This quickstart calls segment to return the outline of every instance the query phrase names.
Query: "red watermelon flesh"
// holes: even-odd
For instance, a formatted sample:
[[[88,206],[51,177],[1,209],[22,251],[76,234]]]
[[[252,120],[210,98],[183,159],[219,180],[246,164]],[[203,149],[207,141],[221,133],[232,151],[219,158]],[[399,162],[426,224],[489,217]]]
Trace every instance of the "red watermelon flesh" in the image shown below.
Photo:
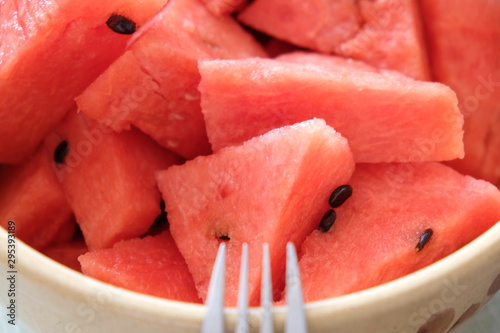
[[[253,56],[266,56],[261,46],[230,17],[215,17],[197,0],[171,0],[165,8],[139,30],[129,45],[127,53],[116,62],[77,99],[78,107],[91,118],[107,125],[118,131],[130,128],[131,124],[153,137],[157,142],[188,159],[211,152],[199,103],[197,59],[202,58],[243,58]]]
[[[355,36],[361,28],[362,20],[355,0],[311,0],[307,1],[297,0],[254,0],[237,18],[246,25],[275,37],[303,47],[326,53],[332,53],[337,46]]]
[[[63,265],[77,271],[81,271],[81,266],[78,257],[88,252],[88,249],[86,245],[84,240],[76,240],[52,245],[41,250],[42,253],[47,256]]]
[[[448,1],[435,1],[422,1],[421,6],[426,30],[433,76],[437,80],[450,86],[457,94],[465,120],[464,130],[465,159],[453,161],[449,164],[461,172],[485,179],[500,186],[500,38],[500,1],[488,1],[460,0],[450,6]]]
[[[80,232],[78,225],[74,216],[74,214],[72,214],[70,221],[66,223],[60,228],[55,236],[48,246],[54,245],[55,244],[59,244],[66,243],[72,240],[75,236],[75,234],[81,234],[81,230]]]
[[[154,174],[156,170],[164,169],[173,164],[182,162],[178,156],[158,145],[150,138],[136,129],[116,133],[81,114],[71,111],[45,142],[47,153],[50,157],[59,155],[59,162],[53,163],[54,170],[61,183],[67,198],[73,210],[90,250],[111,247],[114,243],[123,239],[138,237],[147,231],[161,211],[160,206],[161,196],[157,187]],[[67,143],[67,155],[61,154],[63,142]]]
[[[115,59],[123,52],[129,36],[112,31],[106,24],[112,13],[119,13],[126,16],[141,25],[165,4],[166,0],[139,0],[75,1],[47,0],[23,1],[7,0],[0,2],[0,90],[3,97],[0,101],[0,163],[20,163],[33,153],[44,138],[57,124],[72,107],[74,98],[79,94]]]
[[[413,272],[438,260],[458,249],[474,239],[500,220],[500,191],[489,183],[464,176],[441,163],[423,163],[387,164],[358,164],[349,184],[353,187],[353,194],[344,205],[336,209],[337,218],[332,228],[327,233],[315,231],[304,241],[299,264],[305,301],[313,301],[353,292],[381,284]],[[432,229],[432,236],[419,252],[416,247],[426,229]]]
[[[262,244],[269,243],[273,275],[274,294],[278,296],[283,286],[285,263],[285,246],[288,241],[293,241],[298,248],[306,236],[317,227],[328,206],[328,197],[334,189],[348,181],[354,169],[354,162],[346,140],[321,120],[316,119],[277,129],[248,141],[239,146],[227,147],[210,156],[199,157],[180,166],[174,166],[157,174],[158,182],[165,201],[172,234],[191,271],[200,296],[205,301],[212,268],[220,242],[225,241],[227,245],[226,293],[225,306],[233,306],[237,303],[238,277],[242,243],[249,243],[249,301],[251,305],[259,305]]]
[[[457,100],[453,91],[442,84],[417,81],[402,76],[381,74],[353,69],[348,66],[340,70],[332,71],[321,67],[307,66],[268,59],[200,61],[199,66],[202,79],[200,84],[201,102],[207,128],[207,132],[214,152],[226,146],[237,144],[271,129],[317,117],[323,119],[347,138],[357,162],[390,162],[448,160],[463,156],[462,129],[463,119],[457,105]]]
[[[425,41],[423,34],[417,0],[359,0],[359,9],[364,22],[362,28],[355,37],[341,44],[336,50],[337,54],[362,60],[379,68],[397,70],[404,74],[419,80],[428,80],[430,76]]]
[[[353,71],[369,72],[382,74],[384,75],[391,76],[396,79],[406,81],[409,79],[403,74],[394,70],[380,69],[366,63],[366,62],[340,56],[323,54],[303,51],[296,51],[284,54],[283,54],[276,57],[275,59],[281,61],[299,64],[303,66],[315,66],[331,72],[340,72],[346,74],[348,74]]]
[[[268,55],[272,58],[281,55],[297,51],[300,49],[296,46],[285,41],[274,38],[271,38],[271,39],[264,43],[265,50]]]
[[[500,135],[497,134],[500,133],[500,111],[497,107],[495,117],[491,118],[492,124],[490,127],[490,131],[491,135],[488,139],[487,144],[486,153],[482,162],[483,166],[481,169],[481,174],[479,177],[490,181],[500,188]]]
[[[380,72],[378,69],[362,61],[354,60],[354,59],[337,56],[304,51],[296,51],[279,55],[276,59],[281,61],[300,64],[304,66],[312,65],[321,67],[330,71],[345,71],[349,72],[353,70],[366,71],[375,73]]]
[[[159,297],[186,302],[200,303],[194,283],[185,261],[181,255],[170,233],[166,231],[158,235],[133,239],[119,242],[110,249],[105,249],[89,252],[79,257],[83,274],[107,283],[134,291]]]
[[[38,250],[57,240],[69,239],[74,229],[74,222],[71,209],[66,199],[61,186],[52,169],[52,159],[46,155],[43,149],[38,149],[36,153],[27,161],[21,165],[15,165],[3,166],[0,171],[0,225],[8,231],[8,222],[12,220],[15,224],[16,237]]]
[[[227,15],[231,14],[240,10],[246,5],[248,0],[199,0],[206,6],[209,11],[216,15]]]

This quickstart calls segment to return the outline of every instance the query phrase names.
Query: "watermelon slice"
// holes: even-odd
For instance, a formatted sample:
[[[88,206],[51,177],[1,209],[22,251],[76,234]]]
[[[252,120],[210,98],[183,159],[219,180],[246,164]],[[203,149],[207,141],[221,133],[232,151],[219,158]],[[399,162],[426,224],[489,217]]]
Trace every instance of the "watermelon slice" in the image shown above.
[[[199,157],[180,166],[174,166],[158,174],[159,186],[165,200],[172,234],[191,271],[200,296],[205,301],[212,268],[220,242],[227,242],[226,306],[236,305],[241,247],[243,242],[249,243],[249,301],[251,305],[259,305],[262,246],[263,242],[269,244],[273,275],[274,292],[278,297],[283,285],[285,262],[285,245],[290,240],[298,247],[309,233],[317,227],[328,206],[328,197],[334,189],[348,181],[354,169],[354,162],[346,140],[321,120],[315,119],[291,126],[277,129],[237,146],[225,148],[210,156]]]
[[[72,211],[66,199],[60,184],[52,169],[52,159],[46,155],[43,149],[39,149],[25,164],[0,167],[0,225],[8,230],[8,221],[14,221],[16,236],[32,247],[39,250],[55,241],[62,241],[71,238],[74,230],[74,221]]]
[[[345,56],[362,60],[379,68],[397,70],[411,77],[424,80],[430,78],[425,44],[420,19],[420,15],[416,0],[317,0],[313,1],[267,0],[256,0],[237,17],[243,22],[258,30],[300,46],[324,53],[335,53]]]
[[[500,186],[500,24],[500,1],[485,1],[463,0],[458,1],[451,7],[447,1],[421,1],[423,15],[429,47],[432,70],[435,79],[450,86],[457,94],[465,120],[464,130],[465,159],[456,160],[449,164],[461,172],[485,179]]]
[[[211,152],[199,103],[197,59],[202,58],[242,58],[252,56],[266,56],[261,46],[230,17],[215,17],[197,0],[171,0],[165,8],[138,31],[129,45],[127,53],[116,62],[77,99],[78,107],[91,118],[107,125],[118,131],[130,128],[131,124],[153,137],[157,142],[188,159]]]
[[[122,241],[116,244],[110,249],[105,249],[89,252],[79,257],[83,273],[88,276],[113,285],[149,295],[187,302],[201,303],[194,285],[193,279],[170,233],[166,231],[158,235]]]
[[[329,70],[319,66],[308,66],[269,59],[247,59],[243,60],[206,60],[199,63],[202,79],[200,85],[201,103],[212,148],[216,151],[225,146],[237,144],[271,129],[316,117],[323,119],[347,138],[357,162],[391,162],[448,160],[463,156],[462,129],[463,119],[457,105],[457,100],[453,91],[442,84],[417,81],[398,75],[388,75],[353,69],[349,66],[336,70]]]
[[[355,36],[361,28],[362,20],[355,0],[311,0],[307,1],[297,0],[255,0],[238,16],[239,20],[255,29],[266,33],[272,36],[303,47],[326,53],[332,53],[337,46]]]
[[[57,124],[72,107],[74,98],[89,84],[115,59],[122,53],[130,36],[113,31],[107,24],[114,14],[118,14],[136,24],[141,25],[164,5],[167,0],[117,0],[95,1],[29,0],[6,0],[0,2],[0,90],[2,97],[0,101],[0,163],[19,163],[31,155],[44,138]]]
[[[45,140],[45,147],[49,156],[55,160],[52,164],[54,170],[61,183],[67,198],[74,212],[90,250],[111,247],[115,242],[125,239],[138,237],[147,231],[161,211],[160,206],[161,196],[157,187],[154,174],[156,170],[164,169],[173,164],[182,162],[178,156],[158,145],[150,138],[136,129],[117,133],[89,119],[83,114],[71,111],[56,130]]]
[[[419,80],[429,80],[430,76],[425,42],[417,0],[359,0],[359,8],[364,24],[356,36],[337,47],[336,52],[341,55],[362,60],[379,68],[397,70],[404,74]]]
[[[429,163],[382,164],[358,164],[349,184],[353,187],[353,194],[344,205],[336,209],[337,218],[332,228],[327,232],[314,231],[303,243],[301,257],[299,264],[305,301],[313,301],[362,290],[403,276],[430,264],[451,253],[474,239],[500,220],[500,192],[492,184],[465,176],[442,164]]]

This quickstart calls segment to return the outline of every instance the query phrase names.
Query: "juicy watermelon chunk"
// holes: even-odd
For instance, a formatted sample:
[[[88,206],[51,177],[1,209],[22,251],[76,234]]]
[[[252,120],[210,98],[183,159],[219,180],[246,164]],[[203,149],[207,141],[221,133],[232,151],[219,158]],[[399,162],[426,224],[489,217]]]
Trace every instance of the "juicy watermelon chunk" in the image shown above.
[[[215,17],[197,0],[171,0],[162,11],[141,28],[131,42],[125,55],[116,62],[77,99],[78,107],[91,118],[107,125],[118,131],[130,128],[131,124],[153,137],[157,142],[188,159],[211,152],[199,103],[199,94],[197,87],[200,79],[196,62],[200,58],[243,58],[253,56],[266,56],[261,46],[230,17]]]
[[[155,171],[164,169],[173,164],[182,162],[178,156],[160,146],[146,135],[135,129],[118,133],[89,119],[82,113],[78,114],[74,111],[69,113],[55,131],[45,141],[48,156],[54,157],[53,167],[76,217],[90,250],[111,247],[115,242],[125,239],[138,237],[147,231],[161,211],[160,206],[161,196],[156,185]]]
[[[239,146],[227,147],[210,156],[199,157],[180,166],[174,166],[158,174],[159,186],[165,200],[172,234],[191,271],[200,296],[205,301],[212,268],[220,242],[227,242],[226,306],[235,306],[238,287],[238,276],[242,243],[247,242],[249,246],[249,300],[251,305],[257,305],[259,300],[262,250],[262,243],[269,243],[273,275],[274,294],[278,296],[283,286],[286,242],[291,241],[298,247],[307,235],[318,226],[328,204],[328,197],[335,188],[347,182],[354,169],[354,162],[346,140],[321,120],[316,119],[290,126],[277,129],[248,141]]]
[[[332,53],[337,46],[355,36],[361,28],[362,20],[355,0],[311,0],[307,1],[299,0],[255,0],[238,16],[239,20],[255,29],[266,33],[274,37],[285,40],[299,46],[326,53]]]
[[[201,104],[207,126],[207,132],[214,152],[226,146],[237,144],[271,129],[316,117],[323,119],[347,138],[357,162],[393,162],[447,160],[463,156],[462,129],[463,119],[458,107],[455,93],[447,87],[438,83],[416,81],[399,75],[388,75],[352,69],[348,66],[342,69],[330,70],[317,66],[308,66],[269,59],[246,59],[242,60],[210,60],[200,61],[199,66],[202,77],[199,89],[202,97]]]
[[[29,0],[6,0],[0,2],[0,34],[2,41],[0,45],[0,112],[0,163],[19,163],[27,158],[72,107],[75,98],[115,59],[122,53],[130,36],[116,33],[109,28],[106,23],[113,13],[118,13],[131,19],[138,25],[142,24],[165,4],[166,0],[117,0],[95,1]]]
[[[417,270],[438,260],[458,249],[474,239],[500,220],[500,192],[491,184],[462,175],[450,168],[438,163],[406,163],[402,164],[358,164],[349,184],[353,187],[353,195],[344,205],[336,209],[337,218],[333,227],[327,232],[314,231],[303,243],[301,257],[299,264],[305,301],[312,301],[336,296],[357,291],[387,282]],[[432,229],[432,235],[426,244],[420,241],[426,229]],[[419,242],[422,248],[418,251],[417,246]]]
[[[74,221],[72,211],[66,199],[60,183],[53,172],[52,165],[52,159],[46,155],[44,149],[40,149],[27,161],[21,165],[4,166],[0,168],[0,225],[8,231],[8,222],[12,220],[15,224],[16,237],[38,250],[57,240],[63,240],[71,238],[74,228]]]
[[[419,80],[426,80],[430,79],[425,40],[423,34],[417,0],[359,0],[359,8],[364,24],[356,36],[340,45],[336,50],[338,54],[362,60],[379,68],[397,70],[404,74]]]
[[[110,249],[104,249],[86,253],[78,258],[84,274],[107,283],[134,291],[159,297],[186,302],[201,303],[185,261],[181,255],[170,233],[166,231],[158,235],[122,241],[116,244]]]
[[[447,1],[433,0],[421,2],[428,43],[433,75],[435,79],[450,86],[457,94],[465,120],[464,131],[465,159],[452,161],[449,165],[464,173],[487,180],[500,186],[500,66],[499,58],[500,50],[500,1],[490,1],[459,0],[451,7]]]

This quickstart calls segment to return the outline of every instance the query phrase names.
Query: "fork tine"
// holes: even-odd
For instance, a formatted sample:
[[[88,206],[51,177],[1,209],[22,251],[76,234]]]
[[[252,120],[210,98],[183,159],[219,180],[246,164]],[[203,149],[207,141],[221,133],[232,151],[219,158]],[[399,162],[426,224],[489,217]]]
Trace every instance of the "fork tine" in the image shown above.
[[[285,328],[285,332],[289,333],[294,332],[299,333],[303,333],[307,332],[307,328],[303,301],[302,290],[296,252],[293,243],[288,243],[287,246],[286,279],[286,289],[287,315]]]
[[[221,243],[218,250],[212,273],[206,302],[207,310],[202,326],[202,333],[220,333],[225,332],[224,313],[225,269],[226,245]],[[296,251],[293,243],[288,243],[286,261],[286,284],[287,314],[285,328],[285,333],[307,333],[307,327]],[[261,299],[263,314],[260,333],[273,333],[272,302],[272,284],[268,243],[263,245]],[[248,246],[245,242],[242,246],[242,252],[238,298],[238,315],[236,333],[245,333],[249,332],[248,313]]]
[[[210,282],[209,287],[206,305],[207,307],[207,312],[204,319],[202,327],[202,333],[208,333],[223,332],[225,331],[224,316],[223,312],[224,306],[224,296],[225,274],[225,256],[226,248],[225,243],[221,243],[219,247],[216,259],[214,265]]]
[[[242,248],[242,252],[239,281],[238,300],[238,316],[236,330],[234,330],[238,333],[244,333],[248,332],[249,328],[248,321],[248,244],[243,242]]]
[[[263,315],[260,329],[260,333],[273,333],[273,318],[271,310],[272,300],[272,284],[270,264],[269,251],[269,247],[266,242],[263,246],[263,251],[262,262],[263,266],[262,271],[261,294],[261,305],[263,309]]]

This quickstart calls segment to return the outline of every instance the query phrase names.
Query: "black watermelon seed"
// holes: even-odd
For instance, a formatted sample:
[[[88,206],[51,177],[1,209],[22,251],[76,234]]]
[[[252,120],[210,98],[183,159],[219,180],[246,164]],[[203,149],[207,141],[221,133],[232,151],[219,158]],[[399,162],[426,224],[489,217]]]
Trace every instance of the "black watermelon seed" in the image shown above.
[[[337,208],[341,206],[352,194],[352,187],[349,185],[341,185],[334,190],[330,196],[329,201],[330,206],[333,208]]]
[[[420,252],[429,241],[431,238],[433,234],[433,230],[429,228],[430,229],[426,229],[420,237],[419,240],[418,244],[416,246],[416,252]]]
[[[330,230],[334,223],[336,219],[336,214],[334,210],[332,209],[331,209],[327,211],[322,218],[320,223],[318,229],[323,232],[327,232]]]
[[[69,152],[69,146],[67,142],[68,141],[62,141],[56,148],[54,152],[54,160],[56,164],[63,164],[67,155]]]
[[[226,235],[221,235],[223,236],[219,236],[218,238],[223,241],[229,241],[230,239],[230,237]]]
[[[106,22],[107,26],[116,33],[128,35],[133,34],[136,30],[136,23],[130,19],[122,15],[116,14],[112,14]]]

